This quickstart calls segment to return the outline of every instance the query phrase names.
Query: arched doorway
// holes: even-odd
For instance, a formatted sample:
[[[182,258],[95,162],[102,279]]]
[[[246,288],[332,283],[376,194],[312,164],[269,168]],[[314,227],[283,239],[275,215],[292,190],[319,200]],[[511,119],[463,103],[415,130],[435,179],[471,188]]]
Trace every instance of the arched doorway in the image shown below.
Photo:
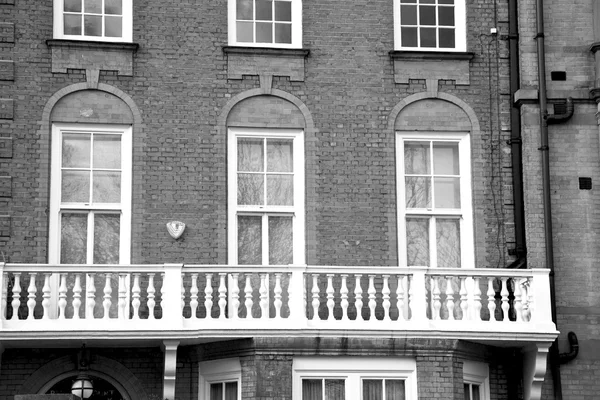
[[[93,391],[92,396],[87,400],[131,400],[124,388],[117,382],[113,379],[103,374],[93,372],[88,374],[93,384]],[[42,394],[67,394],[71,393],[71,387],[77,376],[76,372],[63,374],[51,381],[42,388],[39,393]]]

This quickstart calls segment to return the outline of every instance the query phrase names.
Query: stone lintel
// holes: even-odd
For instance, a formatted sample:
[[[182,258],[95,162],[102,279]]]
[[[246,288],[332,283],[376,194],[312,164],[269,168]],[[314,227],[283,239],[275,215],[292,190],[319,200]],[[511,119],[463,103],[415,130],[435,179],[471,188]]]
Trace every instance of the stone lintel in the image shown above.
[[[225,46],[222,51],[227,55],[228,75],[228,79],[242,79],[244,75],[257,76],[263,77],[264,84],[266,82],[264,77],[276,76],[287,77],[292,81],[304,81],[305,58],[311,53],[308,49],[285,49]]]
[[[410,80],[422,79],[428,81],[428,90],[438,90],[432,86],[434,81],[445,80],[451,80],[460,85],[470,85],[470,62],[474,57],[474,53],[435,52],[393,51],[389,53],[394,65],[394,75],[395,83],[404,84],[408,84]]]

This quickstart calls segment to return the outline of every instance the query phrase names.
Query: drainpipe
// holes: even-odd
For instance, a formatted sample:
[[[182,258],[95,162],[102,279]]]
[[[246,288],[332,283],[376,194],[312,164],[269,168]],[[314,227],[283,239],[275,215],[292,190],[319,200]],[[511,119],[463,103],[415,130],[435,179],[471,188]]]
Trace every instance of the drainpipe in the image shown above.
[[[567,99],[567,111],[562,115],[549,115],[547,111],[547,103],[545,57],[543,0],[536,0],[536,26],[537,32],[536,36],[538,69],[540,134],[540,150],[542,154],[543,214],[545,229],[546,265],[549,271],[552,320],[557,325],[554,257],[552,223],[549,156],[548,124],[567,121],[573,115],[573,106],[572,99]],[[555,340],[550,349],[550,365],[553,379],[555,399],[562,400],[562,386],[560,374],[560,357],[558,349],[558,342]]]

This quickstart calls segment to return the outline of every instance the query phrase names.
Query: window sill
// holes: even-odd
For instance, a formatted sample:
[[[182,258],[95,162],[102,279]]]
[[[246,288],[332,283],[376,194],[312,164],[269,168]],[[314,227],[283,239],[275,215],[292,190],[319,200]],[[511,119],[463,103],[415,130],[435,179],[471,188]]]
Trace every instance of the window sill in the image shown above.
[[[305,60],[310,53],[309,49],[270,48],[263,47],[222,46],[223,52],[227,55],[228,75],[228,79],[242,79],[243,75],[262,76],[278,76],[289,77],[291,81],[304,81]]]
[[[138,50],[139,45],[135,43],[91,41],[63,39],[50,39],[45,42],[51,51],[52,57],[52,73],[67,73],[68,69],[116,71],[120,75],[129,76],[133,76],[133,54]],[[108,58],[107,53],[111,53]]]
[[[408,84],[410,80],[449,80],[461,85],[468,85],[470,82],[470,61],[475,57],[474,53],[468,52],[449,52],[427,51],[409,51],[396,50],[388,52],[394,64],[394,77],[395,83],[404,84]]]

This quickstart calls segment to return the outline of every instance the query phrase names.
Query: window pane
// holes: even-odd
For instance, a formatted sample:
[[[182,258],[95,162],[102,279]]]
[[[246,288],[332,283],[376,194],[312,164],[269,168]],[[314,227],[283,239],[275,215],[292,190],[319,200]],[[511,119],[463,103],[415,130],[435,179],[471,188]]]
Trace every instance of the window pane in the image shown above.
[[[278,21],[282,21],[291,22],[291,2],[289,1],[275,1],[275,20]]]
[[[264,171],[264,139],[239,138],[238,141],[238,149],[237,153],[238,161],[238,171],[251,172],[257,172]]]
[[[440,38],[440,42],[439,47],[442,48],[454,48],[455,46],[455,29],[451,28],[440,28],[439,31]]]
[[[345,400],[345,395],[344,380],[325,380],[325,400]]]
[[[102,17],[98,16],[89,16],[85,15],[84,18],[84,36],[102,36]]]
[[[383,400],[383,380],[380,379],[376,380],[363,380],[363,396],[362,400]]]
[[[122,37],[122,17],[118,17],[107,16],[105,19],[105,37]]]
[[[385,381],[385,400],[405,400],[405,380],[396,379],[389,379]]]
[[[472,400],[480,400],[480,387],[481,386],[472,384],[471,386],[472,388]]]
[[[67,12],[81,12],[82,10],[82,1],[80,0],[64,0],[64,11]]]
[[[238,189],[237,193],[238,201],[237,199],[239,205],[264,205],[264,174],[238,174]]]
[[[322,391],[322,379],[302,379],[302,400],[323,400]]]
[[[407,218],[406,223],[407,251],[407,266],[429,266],[429,219],[423,218]]]
[[[98,168],[121,169],[121,139],[120,135],[95,135],[94,138],[93,151],[94,155],[93,160],[93,167]]]
[[[94,13],[101,14],[102,12],[102,0],[84,0],[84,12],[87,13]]]
[[[441,25],[450,26],[454,26],[455,23],[454,18],[454,7],[449,7],[445,6],[447,7],[440,7],[438,8],[439,18],[438,24]]]
[[[454,0],[438,0],[438,3],[441,4],[454,4]]]
[[[459,160],[458,143],[448,143],[438,142],[433,144],[433,154],[434,174],[439,175],[459,175]]]
[[[275,217],[271,216],[268,221],[269,233],[269,265],[287,265],[293,263],[293,246],[292,217]]]
[[[120,203],[121,199],[121,172],[94,171],[93,176],[93,197],[92,201],[95,203]]]
[[[94,214],[94,249],[93,254],[94,264],[119,264],[120,229],[120,215],[112,214]]]
[[[438,7],[432,6],[419,6],[419,19],[420,25],[436,25],[436,8]]]
[[[420,3],[423,4],[434,4],[436,0],[420,0]]]
[[[416,47],[418,46],[417,39],[417,28],[403,28],[405,27],[401,28],[401,46],[406,47]]]
[[[293,205],[293,177],[290,175],[267,175],[267,205],[286,205],[290,206]]]
[[[90,167],[90,134],[63,134],[62,151],[62,166],[66,168],[86,168]]]
[[[269,22],[270,23],[256,22],[256,43],[272,43],[273,41],[272,34],[273,24]]]
[[[60,262],[64,264],[85,264],[87,256],[87,226],[88,214],[62,214],[61,219],[61,247]]]
[[[436,29],[434,28],[420,28],[420,37],[421,41],[420,43],[420,47],[436,47]]]
[[[105,0],[105,13],[107,14],[118,15],[122,15],[122,0]]]
[[[405,177],[405,186],[406,208],[431,208],[431,182],[430,178],[422,177]]]
[[[226,383],[225,384],[225,400],[237,400],[238,396],[238,387],[237,382],[228,382]]]
[[[429,142],[405,142],[404,147],[404,156],[405,174],[430,174],[430,146]]]
[[[417,7],[412,5],[402,5],[401,8],[401,25],[417,25]]]
[[[236,22],[236,38],[238,42],[254,42],[253,26],[253,22]]]
[[[61,202],[82,202],[86,203],[90,201],[90,173],[86,171],[63,171],[62,174],[61,197]]]
[[[435,200],[435,208],[460,208],[460,183],[459,178],[445,178],[438,177],[434,178]]]
[[[258,216],[238,216],[238,263],[241,265],[248,265],[246,264],[258,265],[262,264],[262,230],[261,221],[262,217]]]
[[[256,20],[269,21],[273,21],[273,14],[272,12],[273,2],[269,0],[256,0]]]
[[[292,33],[291,24],[280,24],[276,23],[275,26],[275,42],[278,43],[291,43],[291,37]]]
[[[237,11],[236,15],[238,20],[253,20],[253,0],[237,0]]]
[[[210,400],[223,400],[223,387],[222,383],[214,383],[210,385]]]
[[[74,15],[64,14],[64,35],[82,35],[82,19],[81,15]]]
[[[460,261],[460,221],[457,219],[444,219],[438,218],[436,222],[437,260],[438,266],[444,268],[458,268],[461,266]]]
[[[271,139],[267,141],[267,171],[272,172],[293,172],[293,156],[292,152],[293,144],[291,140]]]

